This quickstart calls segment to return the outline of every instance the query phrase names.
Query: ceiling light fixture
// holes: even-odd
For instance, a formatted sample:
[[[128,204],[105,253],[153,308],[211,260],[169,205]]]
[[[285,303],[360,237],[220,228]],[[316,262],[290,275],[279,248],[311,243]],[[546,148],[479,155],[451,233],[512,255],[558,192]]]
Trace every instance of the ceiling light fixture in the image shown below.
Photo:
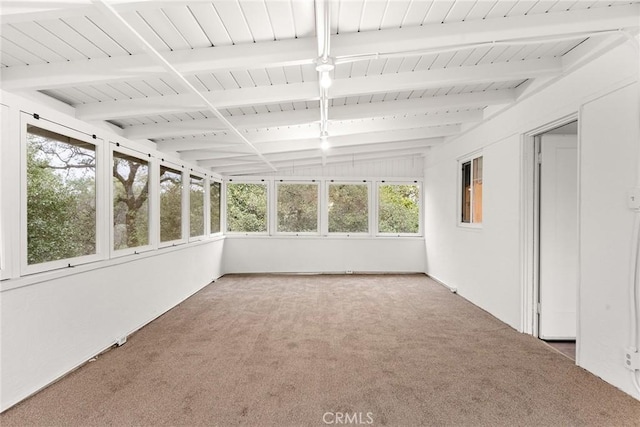
[[[328,132],[326,131],[322,131],[320,135],[321,144],[320,147],[323,151],[325,151],[329,149],[328,134]]]
[[[321,75],[320,82],[320,86],[325,89],[327,89],[331,86],[332,82],[332,80],[329,74],[329,72],[322,72]]]

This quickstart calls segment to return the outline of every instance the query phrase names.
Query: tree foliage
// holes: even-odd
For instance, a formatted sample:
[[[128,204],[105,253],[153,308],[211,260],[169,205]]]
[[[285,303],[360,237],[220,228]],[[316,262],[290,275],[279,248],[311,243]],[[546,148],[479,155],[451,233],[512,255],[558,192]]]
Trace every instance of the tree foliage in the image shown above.
[[[182,239],[182,173],[167,167],[161,166],[160,171],[160,241],[164,242]]]
[[[149,244],[149,221],[148,198],[149,179],[148,174],[149,169],[148,163],[137,158],[114,152],[114,158],[112,170],[113,180],[113,197],[114,215],[113,219],[114,231],[114,250],[143,246]]]
[[[221,230],[220,222],[221,200],[221,182],[212,182],[210,185],[210,227],[211,233],[219,233]]]
[[[391,233],[398,234],[419,232],[419,186],[415,185],[381,185],[379,188],[379,208],[378,212],[379,216],[378,228],[380,233]]]
[[[266,186],[262,184],[244,183],[229,183],[227,186],[227,231],[232,232],[267,232],[267,190]]]
[[[277,194],[278,198],[277,203],[278,231],[296,233],[315,232],[318,230],[318,186],[315,184],[279,184]]]
[[[190,237],[200,236],[204,234],[204,179],[192,176],[191,175],[190,190]]]
[[[28,132],[27,160],[27,264],[35,264],[92,254],[96,253],[96,198],[95,175],[95,152],[89,144],[75,144],[68,138],[69,143],[62,141],[66,138],[52,139],[35,132],[37,128],[30,127],[33,132]]]
[[[368,221],[368,186],[360,184],[330,184],[329,189],[328,212],[329,232],[334,233],[367,233],[369,228]]]

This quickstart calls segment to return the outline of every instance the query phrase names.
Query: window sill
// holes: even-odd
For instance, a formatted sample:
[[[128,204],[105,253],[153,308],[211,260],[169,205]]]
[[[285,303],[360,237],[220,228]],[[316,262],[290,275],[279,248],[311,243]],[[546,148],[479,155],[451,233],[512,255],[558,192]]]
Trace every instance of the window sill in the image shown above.
[[[66,267],[17,277],[4,279],[0,283],[0,292],[3,292],[57,279],[87,272],[94,270],[111,267],[161,255],[173,251],[177,251],[186,249],[201,245],[210,244],[225,239],[225,236],[221,235],[216,237],[186,244],[162,247],[155,250],[135,254],[125,255],[114,258],[96,261],[70,267]]]

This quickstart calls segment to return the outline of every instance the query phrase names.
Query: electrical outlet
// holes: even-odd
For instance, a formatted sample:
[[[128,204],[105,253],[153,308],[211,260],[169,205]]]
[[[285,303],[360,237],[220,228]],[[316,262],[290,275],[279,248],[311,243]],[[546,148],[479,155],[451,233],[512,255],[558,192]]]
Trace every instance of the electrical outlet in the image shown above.
[[[353,274],[353,270],[346,270],[346,274]]]
[[[116,345],[119,347],[125,344],[127,340],[127,338],[126,336],[122,336],[116,340]]]
[[[640,354],[637,350],[633,349],[625,349],[625,355],[624,362],[626,368],[632,371],[640,370]]]

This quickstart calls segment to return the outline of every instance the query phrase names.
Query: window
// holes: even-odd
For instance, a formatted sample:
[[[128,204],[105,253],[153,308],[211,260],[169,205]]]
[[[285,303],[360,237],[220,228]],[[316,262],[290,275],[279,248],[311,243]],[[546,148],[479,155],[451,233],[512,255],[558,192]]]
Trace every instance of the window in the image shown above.
[[[461,223],[474,223],[478,224],[482,222],[482,215],[483,167],[483,157],[480,156],[461,162]]]
[[[190,237],[203,236],[205,231],[204,228],[205,223],[204,220],[204,179],[191,174],[190,179]]]
[[[285,233],[318,233],[318,192],[319,186],[315,183],[277,183],[277,231]]]
[[[210,233],[220,233],[221,229],[220,221],[221,215],[221,182],[211,182],[210,187]]]
[[[416,184],[381,184],[378,188],[378,233],[403,234],[418,234],[420,230],[420,187]]]
[[[232,232],[255,233],[267,233],[267,185],[260,183],[228,183],[226,191],[227,207],[227,231]]]
[[[31,125],[27,125],[26,160],[26,188],[27,242],[27,264],[30,265],[90,255],[97,253],[96,238],[97,223],[96,208],[96,146],[90,143]]]
[[[129,155],[113,151],[112,175],[113,195],[113,250],[119,250],[149,245],[149,165],[147,161]]]
[[[160,167],[160,242],[168,242],[182,239],[182,172],[162,165]]]
[[[368,233],[369,229],[369,188],[367,184],[336,184],[330,183],[328,189],[328,229],[329,233]]]

